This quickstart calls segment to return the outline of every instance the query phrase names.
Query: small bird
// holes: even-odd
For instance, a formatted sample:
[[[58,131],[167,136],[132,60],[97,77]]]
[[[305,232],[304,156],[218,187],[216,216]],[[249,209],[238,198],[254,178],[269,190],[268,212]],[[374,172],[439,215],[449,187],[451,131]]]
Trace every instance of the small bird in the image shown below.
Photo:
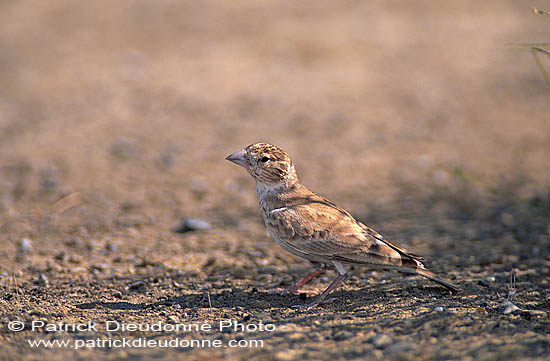
[[[283,248],[293,254],[311,261],[319,263],[323,266],[313,272],[291,287],[287,292],[296,293],[305,284],[326,271],[328,265],[334,266],[339,276],[313,302],[305,306],[308,310],[324,301],[331,291],[340,285],[348,276],[345,265],[353,264],[366,265],[372,268],[391,269],[405,273],[421,275],[443,286],[453,292],[458,292],[458,287],[427,270],[422,263],[423,258],[410,252],[405,249],[390,242],[377,232],[357,220],[348,212],[325,198],[314,193],[300,183],[294,165],[286,151],[276,146],[265,143],[255,143],[226,157],[225,159],[245,168],[256,181],[256,192],[259,199],[260,210],[269,235]]]

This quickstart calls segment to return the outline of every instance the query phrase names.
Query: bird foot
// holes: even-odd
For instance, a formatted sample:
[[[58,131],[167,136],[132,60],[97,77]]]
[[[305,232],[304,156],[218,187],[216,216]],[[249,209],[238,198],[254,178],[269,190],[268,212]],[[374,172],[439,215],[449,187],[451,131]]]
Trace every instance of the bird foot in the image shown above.
[[[292,308],[299,309],[303,309],[307,311],[311,310],[311,309],[316,307],[321,304],[326,304],[333,303],[338,299],[334,298],[328,298],[323,300],[317,301],[317,300],[307,304],[299,305],[294,305],[290,307]]]

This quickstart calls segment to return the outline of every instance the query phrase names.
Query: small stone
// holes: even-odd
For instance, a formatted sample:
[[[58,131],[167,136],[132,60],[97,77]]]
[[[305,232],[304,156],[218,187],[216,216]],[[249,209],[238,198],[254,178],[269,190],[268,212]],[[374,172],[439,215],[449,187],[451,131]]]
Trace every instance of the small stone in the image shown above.
[[[201,219],[195,218],[186,218],[180,225],[176,227],[173,231],[177,233],[184,233],[192,231],[202,231],[209,230],[213,227],[207,222]]]
[[[253,316],[254,318],[262,321],[271,320],[271,315],[269,313],[265,312],[260,312],[253,314]]]
[[[174,315],[171,315],[167,317],[168,321],[174,324],[175,324],[179,323],[179,319],[178,317]]]
[[[82,267],[72,267],[68,268],[68,270],[70,273],[82,273],[87,271],[86,268]]]
[[[287,323],[282,325],[277,328],[277,331],[286,333],[297,332],[295,331],[299,328],[297,324],[293,323]]]
[[[68,258],[68,262],[72,263],[73,264],[80,264],[82,261],[82,257],[76,255],[72,255]]]
[[[31,240],[27,238],[22,238],[18,243],[18,245],[17,252],[23,255],[29,254],[33,252],[32,242]]]
[[[117,246],[109,242],[105,245],[105,250],[110,253],[111,252],[113,252],[117,250]]]
[[[193,178],[189,183],[189,187],[196,199],[199,200],[203,199],[206,194],[208,193],[208,189],[204,181],[200,179],[196,178]]]
[[[289,335],[288,334],[288,338],[289,340],[294,342],[305,341],[307,338],[305,334],[300,332],[296,332]]]
[[[122,138],[115,141],[111,146],[110,153],[112,156],[121,160],[126,160],[139,159],[141,154],[141,148],[139,144],[135,140]]]
[[[41,273],[38,279],[38,285],[42,287],[48,287],[49,285],[49,281],[46,275],[42,273]]]
[[[340,341],[352,338],[354,337],[354,334],[352,332],[346,331],[339,331],[341,332],[337,332],[334,336],[334,340],[336,341]]]
[[[391,354],[399,354],[408,352],[414,349],[414,346],[409,343],[405,342],[398,342],[390,347],[388,351]]]
[[[175,162],[177,156],[179,152],[178,148],[172,145],[166,147],[157,159],[157,164],[161,167],[165,168],[169,168],[173,166]]]
[[[82,245],[83,241],[79,238],[71,238],[65,242],[66,245],[70,247],[78,247]]]
[[[377,348],[382,349],[391,344],[393,342],[392,341],[391,337],[385,334],[378,334],[373,337],[371,341],[373,345]]]
[[[487,310],[483,307],[480,307],[476,309],[476,314],[480,316],[483,316],[487,314]]]
[[[444,310],[444,308],[440,306],[438,306],[433,309],[435,312],[443,312]]]
[[[51,166],[41,170],[39,173],[41,179],[40,184],[42,188],[45,192],[50,192],[54,190],[58,187],[59,183],[58,177],[59,171],[56,167],[51,167]]]
[[[299,355],[301,351],[289,349],[289,350],[280,351],[275,353],[274,355],[274,359],[280,361],[288,361],[295,360],[300,358]]]
[[[478,281],[478,284],[484,287],[489,287],[490,285],[488,281],[482,279]]]
[[[91,267],[91,271],[96,270],[100,272],[103,272],[108,269],[109,265],[103,263],[99,263],[95,264],[95,262]]]
[[[136,290],[141,288],[145,286],[145,283],[142,281],[138,281],[133,283],[129,286],[130,291],[131,290]]]
[[[512,313],[517,310],[519,310],[519,307],[518,307],[512,303],[509,299],[505,299],[498,307],[498,311],[504,314],[508,314]]]
[[[93,240],[90,240],[86,242],[85,246],[87,250],[92,251],[96,249],[98,245],[98,242]]]
[[[237,279],[247,279],[249,276],[250,274],[251,273],[246,270],[242,268],[237,268],[233,270],[233,276]]]
[[[216,263],[216,257],[210,256],[207,260],[202,266],[202,269],[205,269],[212,266]]]

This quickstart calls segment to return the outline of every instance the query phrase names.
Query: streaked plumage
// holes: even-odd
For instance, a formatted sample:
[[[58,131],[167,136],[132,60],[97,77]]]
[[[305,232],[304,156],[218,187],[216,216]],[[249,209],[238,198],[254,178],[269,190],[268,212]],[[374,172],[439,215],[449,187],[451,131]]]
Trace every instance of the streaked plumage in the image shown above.
[[[279,147],[264,143],[256,143],[230,155],[226,159],[244,167],[256,181],[256,189],[259,200],[261,213],[270,236],[286,250],[300,257],[323,264],[322,268],[309,275],[289,290],[296,293],[299,288],[324,271],[327,265],[333,265],[340,276],[308,307],[317,305],[348,276],[344,264],[361,264],[376,268],[393,269],[407,273],[418,274],[438,283],[455,293],[459,288],[427,270],[422,263],[423,258],[413,254],[383,238],[380,234],[355,219],[345,210],[326,199],[312,192],[299,182],[293,163],[287,153]]]

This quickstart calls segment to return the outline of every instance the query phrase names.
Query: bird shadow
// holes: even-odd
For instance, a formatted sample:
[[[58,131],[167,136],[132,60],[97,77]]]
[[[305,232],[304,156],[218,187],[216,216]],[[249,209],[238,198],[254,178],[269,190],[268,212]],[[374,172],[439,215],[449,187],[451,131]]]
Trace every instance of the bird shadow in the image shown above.
[[[308,296],[304,293],[285,295],[271,293],[269,290],[257,290],[254,288],[245,290],[226,290],[212,293],[208,290],[171,297],[161,301],[137,303],[122,301],[111,302],[103,301],[86,302],[75,305],[76,308],[84,310],[97,309],[105,309],[123,311],[159,310],[166,307],[176,307],[182,310],[203,309],[224,310],[237,308],[252,311],[271,309],[290,309],[301,310],[298,306],[305,305],[313,301],[318,295]],[[422,301],[427,306],[448,295],[448,291],[437,286],[425,286],[421,288],[391,286],[387,285],[379,285],[374,287],[370,286],[354,290],[337,290],[328,297],[331,302],[319,306],[319,310],[330,309],[335,311],[354,310],[358,311],[379,304],[398,303],[404,298],[413,297]],[[401,303],[401,307],[410,307],[402,311],[410,311],[416,305],[405,306]],[[368,312],[386,312],[377,309]]]

